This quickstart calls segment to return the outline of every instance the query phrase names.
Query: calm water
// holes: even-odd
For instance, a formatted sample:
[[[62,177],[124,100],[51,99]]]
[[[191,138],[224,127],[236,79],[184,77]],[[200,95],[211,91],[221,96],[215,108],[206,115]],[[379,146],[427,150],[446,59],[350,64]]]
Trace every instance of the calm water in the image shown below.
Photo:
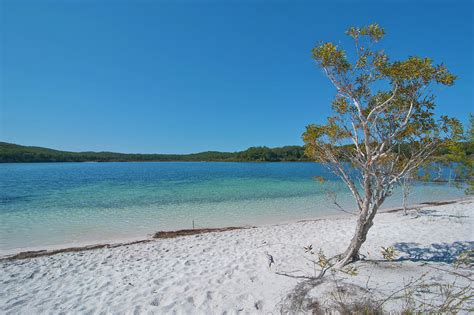
[[[193,219],[197,227],[240,225],[254,225],[310,218],[322,215],[339,213],[328,199],[323,187],[311,178],[317,175],[329,176],[321,166],[314,163],[49,163],[45,164],[0,164],[0,252],[5,254],[29,248],[79,244],[133,238],[142,238],[156,231],[191,228]],[[424,184],[415,187],[411,197],[412,202],[463,197],[463,191],[448,185]],[[352,200],[340,181],[330,180],[327,186],[338,192],[338,202],[350,209],[354,207]],[[400,196],[398,191],[386,204],[392,206],[400,204]]]

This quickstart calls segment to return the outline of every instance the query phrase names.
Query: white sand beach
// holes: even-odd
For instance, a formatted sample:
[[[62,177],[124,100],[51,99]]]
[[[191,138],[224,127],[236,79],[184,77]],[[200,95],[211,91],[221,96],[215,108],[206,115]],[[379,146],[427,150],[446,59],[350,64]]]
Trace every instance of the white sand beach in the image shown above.
[[[404,287],[412,282],[430,284],[454,284],[454,288],[465,288],[472,284],[473,271],[467,267],[455,267],[454,261],[459,254],[474,247],[474,199],[467,198],[451,204],[425,206],[419,211],[411,210],[406,217],[401,211],[379,213],[361,251],[366,260],[350,265],[357,268],[357,276],[341,272],[326,274],[324,283],[319,284],[310,278],[314,275],[314,264],[309,260],[317,258],[305,252],[303,247],[312,244],[315,253],[321,248],[328,257],[342,252],[348,244],[355,225],[355,216],[347,215],[308,221],[156,240],[146,243],[59,254],[26,259],[4,260],[0,262],[0,314],[79,313],[147,314],[184,313],[192,314],[279,313],[283,310],[310,312],[310,307],[331,307],[335,305],[334,291],[339,287],[345,287],[342,299],[363,301],[366,297],[380,302],[392,295],[382,306],[385,311],[400,311],[407,305]],[[384,260],[380,250],[382,246],[396,248],[398,260],[392,262]],[[416,299],[436,303],[442,300],[432,292],[414,292]],[[472,299],[463,306],[465,314],[474,306]],[[269,268],[268,253],[274,257],[274,264]]]

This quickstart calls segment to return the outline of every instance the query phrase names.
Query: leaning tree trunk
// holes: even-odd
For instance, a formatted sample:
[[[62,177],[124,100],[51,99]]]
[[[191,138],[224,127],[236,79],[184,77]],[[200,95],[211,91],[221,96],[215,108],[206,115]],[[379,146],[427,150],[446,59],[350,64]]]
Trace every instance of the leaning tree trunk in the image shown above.
[[[362,245],[366,240],[367,234],[370,228],[373,224],[373,220],[370,220],[367,216],[364,218],[361,216],[358,220],[355,232],[349,245],[345,252],[341,255],[342,257],[335,266],[338,267],[342,267],[352,262],[359,260],[359,250]]]
[[[380,198],[376,203],[371,206],[366,205],[361,212],[358,219],[356,228],[354,234],[348,247],[345,252],[341,256],[341,258],[335,265],[336,268],[341,268],[350,263],[356,261],[360,259],[359,255],[359,251],[362,245],[366,240],[369,229],[372,227],[374,218],[376,213],[380,206],[383,202],[385,198]]]

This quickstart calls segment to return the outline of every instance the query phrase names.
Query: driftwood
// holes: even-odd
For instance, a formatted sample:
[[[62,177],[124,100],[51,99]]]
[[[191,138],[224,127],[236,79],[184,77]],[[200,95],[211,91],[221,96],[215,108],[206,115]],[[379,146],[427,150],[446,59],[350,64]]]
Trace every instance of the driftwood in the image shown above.
[[[186,229],[174,231],[160,231],[155,233],[153,237],[153,238],[158,239],[174,238],[177,237],[194,235],[215,232],[221,232],[235,230],[245,229],[245,227],[226,227],[222,228],[208,228],[190,229]]]
[[[249,227],[226,227],[222,228],[210,228],[190,229],[186,229],[174,231],[161,231],[157,232],[153,235],[153,239],[146,239],[128,242],[111,244],[109,243],[90,245],[87,246],[73,247],[51,250],[47,250],[27,251],[12,255],[0,258],[0,261],[6,261],[26,259],[45,256],[49,256],[63,253],[78,252],[106,248],[111,248],[132,245],[142,243],[148,243],[154,241],[157,239],[163,239],[194,235],[215,232],[222,232],[234,230],[244,229]]]
[[[29,251],[21,252],[17,254],[5,257],[0,259],[0,261],[10,260],[14,260],[32,258],[53,255],[63,253],[76,252],[92,250],[104,248],[110,248],[130,245],[142,243],[147,243],[153,240],[145,239],[147,240],[141,240],[130,242],[125,243],[109,244],[110,243],[92,245],[77,247],[72,247],[53,250],[47,250]]]

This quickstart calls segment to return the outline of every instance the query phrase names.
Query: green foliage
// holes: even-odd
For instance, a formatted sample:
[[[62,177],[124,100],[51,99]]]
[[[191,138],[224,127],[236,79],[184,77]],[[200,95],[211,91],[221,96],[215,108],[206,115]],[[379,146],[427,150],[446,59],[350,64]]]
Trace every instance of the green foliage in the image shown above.
[[[463,252],[458,255],[455,260],[454,265],[456,268],[463,267],[471,268],[474,264],[474,249],[470,249]]]
[[[380,68],[383,74],[384,75],[394,80],[401,81],[399,82],[409,81],[408,84],[416,83],[417,84],[422,83],[426,85],[430,83],[431,80],[441,84],[448,85],[453,85],[457,77],[450,73],[444,65],[433,65],[431,58],[424,58],[413,56],[404,61],[398,61],[391,64],[387,64]]]
[[[381,247],[382,249],[381,253],[382,253],[383,258],[389,261],[392,261],[396,259],[397,255],[397,253],[394,247],[390,246],[391,247]]]
[[[320,153],[333,147],[338,143],[343,143],[349,141],[354,129],[361,133],[363,123],[377,129],[372,131],[370,144],[376,146],[378,141],[377,137],[384,138],[384,133],[395,132],[396,137],[392,140],[401,144],[408,142],[421,148],[443,134],[456,133],[460,124],[458,120],[444,116],[436,120],[433,111],[435,106],[433,94],[421,97],[421,90],[432,82],[450,86],[454,84],[456,78],[443,64],[437,65],[429,58],[412,56],[404,60],[391,62],[383,50],[372,50],[372,45],[384,37],[385,31],[377,23],[360,28],[352,27],[345,33],[355,40],[357,57],[351,64],[346,56],[346,52],[332,43],[323,43],[312,49],[312,56],[338,90],[332,105],[336,115],[328,118],[327,123],[323,125],[308,125],[302,139],[306,144],[306,153],[310,156],[319,159],[325,155]],[[401,124],[410,106],[409,120],[402,130],[396,132],[397,124]],[[376,89],[374,85],[391,87],[388,91]],[[356,122],[354,126],[347,125],[348,120]],[[363,45],[363,39],[369,40],[369,45]],[[373,111],[378,106],[382,109]],[[386,106],[380,105],[387,102]]]
[[[474,194],[474,147],[473,128],[474,116],[470,114],[470,126],[463,135],[463,129],[461,125],[456,122],[451,122],[453,129],[453,136],[442,143],[435,155],[426,161],[422,168],[422,172],[418,174],[418,179],[424,180],[443,181],[451,181],[460,187],[462,183],[467,183],[466,194]],[[451,170],[449,178],[442,178],[439,173],[443,167]]]
[[[346,33],[355,41],[355,59],[349,60],[345,51],[332,43],[323,43],[312,49],[312,57],[334,85],[337,93],[331,105],[335,115],[328,117],[325,124],[311,124],[307,126],[302,138],[305,143],[305,154],[312,159],[330,166],[345,161],[351,161],[351,165],[364,169],[372,174],[379,172],[384,173],[389,177],[420,163],[426,156],[433,155],[448,161],[465,164],[472,150],[472,145],[466,145],[461,137],[463,130],[459,120],[445,116],[436,118],[434,114],[435,102],[429,88],[430,84],[453,85],[456,79],[443,64],[435,64],[431,58],[412,56],[404,60],[391,61],[383,50],[374,50],[373,46],[385,36],[385,31],[377,23],[362,27],[350,27]],[[335,167],[336,175],[342,172],[341,167]],[[387,173],[388,168],[392,174]]]
[[[385,34],[385,30],[375,23],[361,28],[355,27],[350,27],[346,33],[348,35],[352,37],[353,39],[358,40],[360,36],[367,36],[374,42],[376,42],[383,38]]]
[[[330,267],[330,263],[328,258],[326,256],[322,249],[321,248],[318,252],[318,257],[317,264],[323,269]]]
[[[278,162],[283,161],[292,162],[309,161],[309,159],[305,154],[305,148],[301,146],[287,146],[278,148],[258,147],[253,147],[244,151],[229,153],[231,152],[221,152],[211,151],[193,154],[178,155],[176,154],[125,154],[109,152],[71,152],[55,150],[39,147],[32,147],[0,142],[0,163],[35,162],[112,162],[135,161],[208,161],[249,162]],[[473,148],[462,141],[459,146],[468,157],[474,153]],[[350,150],[354,147],[352,145],[340,147],[341,157],[343,157],[343,152]],[[447,149],[444,148],[436,155],[440,157],[448,153]],[[405,150],[403,145],[400,150]]]
[[[331,43],[324,43],[317,47],[312,50],[312,54],[314,59],[319,62],[322,67],[331,67],[335,69],[338,73],[342,73],[347,71],[351,69],[351,65],[346,58],[345,51],[339,50],[337,46]]]
[[[354,266],[349,266],[341,270],[345,273],[351,276],[357,276],[359,272],[358,268]]]
[[[268,162],[285,161],[307,161],[307,159],[304,155],[304,149],[299,146],[287,146],[279,148],[269,148],[264,146],[262,147],[252,147],[244,151],[237,153],[236,160],[239,161],[264,161]]]
[[[466,173],[468,188],[467,186],[466,193],[469,194],[474,194],[474,156],[472,155],[474,151],[474,115],[470,114],[470,125],[466,135],[466,154],[462,160],[460,164],[463,166],[461,171],[466,169],[465,175]]]
[[[33,147],[23,146],[2,142],[0,142],[0,163],[31,162],[112,162],[135,161],[216,161],[251,162],[267,162],[290,161],[308,161],[304,154],[304,148],[300,146],[289,146],[277,148],[255,147],[239,152],[221,152],[211,151],[192,154],[176,155],[178,154],[126,154],[107,152],[73,152],[61,151],[38,147]]]

